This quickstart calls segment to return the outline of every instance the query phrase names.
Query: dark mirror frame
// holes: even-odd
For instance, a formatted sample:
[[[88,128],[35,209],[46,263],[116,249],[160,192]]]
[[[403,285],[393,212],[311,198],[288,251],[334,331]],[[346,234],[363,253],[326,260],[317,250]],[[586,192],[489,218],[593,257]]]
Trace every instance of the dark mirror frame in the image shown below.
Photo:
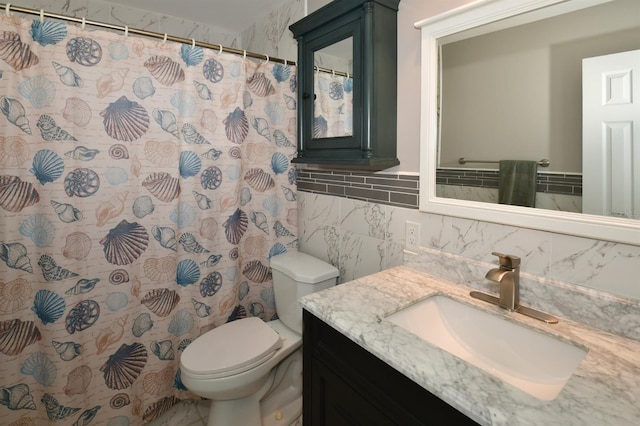
[[[288,27],[298,42],[298,93],[297,97],[298,119],[298,156],[291,162],[374,170],[382,170],[399,164],[396,152],[397,122],[397,15],[399,0],[335,0]],[[353,36],[353,135],[341,137],[313,138],[314,112],[314,55],[316,51]]]

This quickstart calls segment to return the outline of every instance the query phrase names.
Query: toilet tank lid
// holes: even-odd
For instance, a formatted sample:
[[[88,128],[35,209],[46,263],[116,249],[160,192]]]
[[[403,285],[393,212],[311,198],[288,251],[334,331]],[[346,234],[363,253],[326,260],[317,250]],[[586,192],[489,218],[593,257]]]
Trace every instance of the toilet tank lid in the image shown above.
[[[338,269],[326,262],[301,252],[289,252],[272,257],[270,263],[272,268],[287,275],[296,281],[311,284],[315,284],[333,278],[338,277],[339,273]]]

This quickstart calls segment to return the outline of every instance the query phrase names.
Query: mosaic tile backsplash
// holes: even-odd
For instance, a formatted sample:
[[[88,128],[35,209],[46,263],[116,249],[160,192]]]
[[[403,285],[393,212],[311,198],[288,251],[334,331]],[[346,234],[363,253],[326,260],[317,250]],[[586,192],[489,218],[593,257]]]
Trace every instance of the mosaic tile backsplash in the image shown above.
[[[332,195],[358,200],[374,202],[387,205],[418,209],[419,179],[418,175],[373,173],[349,171],[303,169],[298,171],[297,176],[298,190],[313,193]]]
[[[321,169],[298,169],[298,189],[307,192],[339,196],[401,207],[418,208],[419,176],[407,174],[391,174]],[[491,170],[465,169],[438,169],[436,179],[438,186],[438,195],[444,197],[486,202],[497,202],[498,172]],[[537,179],[538,207],[549,209],[577,212],[581,211],[582,178],[580,174],[547,173],[540,172]]]
[[[499,191],[498,192],[499,172],[495,170],[460,168],[437,169],[436,176],[436,195],[439,197],[481,202],[498,203]],[[540,172],[537,175],[536,208],[578,213],[582,212],[582,179],[581,174]]]
[[[460,168],[439,168],[436,172],[436,183],[445,185],[466,186],[488,188],[498,188],[499,171],[495,170]],[[545,172],[542,171],[537,173],[537,192],[573,195],[582,196],[582,175],[578,173],[567,173]]]

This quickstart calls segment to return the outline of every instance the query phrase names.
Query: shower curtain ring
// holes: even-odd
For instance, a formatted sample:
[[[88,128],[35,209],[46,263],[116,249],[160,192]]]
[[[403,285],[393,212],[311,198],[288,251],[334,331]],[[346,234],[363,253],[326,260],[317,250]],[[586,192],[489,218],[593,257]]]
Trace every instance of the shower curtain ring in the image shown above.
[[[44,19],[44,10],[42,9],[40,9],[40,23],[43,23]]]
[[[219,48],[219,50],[218,55],[222,54],[223,50],[223,47],[220,43]]]
[[[81,29],[84,30],[85,30],[86,24],[86,18],[84,17],[82,17]]]
[[[266,59],[266,63],[268,64],[270,60],[270,59],[269,55],[267,55],[265,54]]]
[[[11,3],[7,3],[5,6],[5,12],[7,17],[11,17],[10,10]]]
[[[166,43],[168,35],[166,34],[168,33],[164,33],[164,37],[162,42],[163,44]]]
[[[125,25],[124,30],[124,34],[125,38],[128,38],[128,27],[129,26]]]
[[[243,50],[243,59],[246,60],[247,52],[246,50]]]
[[[192,47],[191,45],[192,49],[195,48],[195,40],[196,39],[192,38]]]

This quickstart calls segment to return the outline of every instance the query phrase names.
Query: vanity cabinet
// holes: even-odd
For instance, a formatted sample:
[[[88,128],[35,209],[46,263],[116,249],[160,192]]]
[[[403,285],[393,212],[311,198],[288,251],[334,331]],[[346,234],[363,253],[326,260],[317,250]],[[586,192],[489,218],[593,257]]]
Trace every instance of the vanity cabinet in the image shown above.
[[[357,425],[368,426],[459,425],[476,425],[476,423],[382,361],[310,313],[305,310],[303,321],[303,421],[305,426],[352,426]]]
[[[298,84],[297,107],[298,154],[292,163],[305,163],[370,170],[382,170],[399,164],[396,150],[397,124],[397,15],[399,0],[335,0],[288,27],[298,42]]]

